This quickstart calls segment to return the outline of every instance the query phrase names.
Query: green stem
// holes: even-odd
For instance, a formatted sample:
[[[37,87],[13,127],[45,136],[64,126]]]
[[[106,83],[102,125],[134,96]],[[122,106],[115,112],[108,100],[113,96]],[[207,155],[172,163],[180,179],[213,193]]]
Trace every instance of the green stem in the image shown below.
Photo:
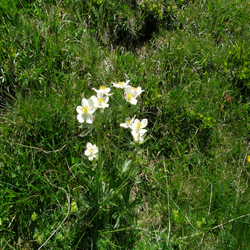
[[[131,227],[126,227],[128,228],[123,228],[115,230],[108,231],[102,232],[101,231],[101,235],[108,234],[106,233],[111,233],[118,232],[126,230],[131,229]]]
[[[97,174],[98,172],[97,177],[97,196],[98,206],[100,203],[100,199],[101,193],[100,195],[101,189],[101,182],[100,184],[102,170],[101,167],[101,143],[100,126],[100,114],[101,110],[99,108],[98,116],[98,120],[96,130],[97,128],[97,139],[98,153],[98,157]]]
[[[97,131],[97,138],[98,154],[98,174],[101,174],[101,146],[100,148],[101,144],[100,131],[100,111],[99,109],[98,116]]]
[[[119,133],[118,146],[115,159],[115,163],[114,167],[117,167],[118,160],[119,156],[120,146],[121,142],[122,132],[123,129],[120,125]],[[125,115],[127,110],[127,106],[123,106],[122,113],[122,121],[126,121],[125,120],[126,115]]]
[[[132,166],[136,158],[136,156],[139,150],[139,147],[136,146],[135,149],[132,159],[132,162],[131,164]]]
[[[113,166],[117,167],[118,160],[119,156],[120,147],[121,141],[122,129],[124,128],[120,127],[119,133],[118,146],[116,154],[115,163],[115,165]]]
[[[134,153],[133,154],[132,160],[128,174],[129,175],[132,173],[130,172],[134,170],[133,165],[135,161],[137,153],[138,153],[139,149],[140,148],[136,146],[135,149]]]

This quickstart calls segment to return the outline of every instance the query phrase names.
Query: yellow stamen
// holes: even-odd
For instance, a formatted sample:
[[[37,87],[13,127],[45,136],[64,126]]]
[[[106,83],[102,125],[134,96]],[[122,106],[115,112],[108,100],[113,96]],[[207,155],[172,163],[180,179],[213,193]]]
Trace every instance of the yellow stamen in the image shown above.
[[[103,90],[108,89],[104,86],[99,86],[101,87],[98,89]]]
[[[132,94],[127,94],[127,100],[130,101],[131,101],[132,97]]]
[[[81,107],[83,108],[81,109],[84,114],[88,114],[89,107],[86,105]]]
[[[129,126],[131,119],[128,119],[126,122],[127,126],[128,124]]]
[[[122,86],[124,85],[124,82],[118,82],[119,85]]]
[[[89,152],[90,150],[90,155],[93,155],[94,153],[94,149],[90,149]]]
[[[142,125],[139,121],[136,125],[136,129],[138,130],[141,129]]]
[[[104,101],[103,100],[103,99],[104,98],[97,98],[97,101],[100,106]]]
[[[137,88],[133,87],[132,88],[133,90],[137,90]]]

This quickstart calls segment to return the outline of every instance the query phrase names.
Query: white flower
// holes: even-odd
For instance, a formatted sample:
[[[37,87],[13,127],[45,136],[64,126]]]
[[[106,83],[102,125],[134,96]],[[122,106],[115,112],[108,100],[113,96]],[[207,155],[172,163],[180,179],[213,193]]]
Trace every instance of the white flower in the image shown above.
[[[124,96],[125,100],[129,102],[134,105],[138,104],[137,103],[136,96],[137,98],[137,92],[133,90],[134,89],[130,86],[129,86],[125,88],[125,91]]]
[[[86,146],[87,148],[85,151],[85,155],[89,157],[87,158],[91,161],[98,156],[98,147],[96,145],[92,145],[92,144],[88,142]]]
[[[97,108],[103,108],[103,109],[107,107],[109,107],[109,103],[108,105],[107,103],[109,99],[109,97],[108,96],[104,96],[104,94],[103,93],[98,91],[97,94],[97,98],[96,96],[92,96],[91,99],[92,99],[94,103],[94,107]]]
[[[133,137],[133,139],[134,141],[140,143],[138,144],[142,144],[144,140],[144,135],[140,134],[141,133],[135,134],[132,133]]]
[[[95,112],[96,108],[94,106],[93,100],[90,99],[88,100],[84,98],[81,103],[83,105],[81,106],[77,106],[76,111],[78,112],[77,119],[80,123],[82,123],[86,120],[87,123],[92,124],[93,122],[93,115],[91,115]]]
[[[147,125],[148,124],[148,120],[147,119],[143,119],[141,122],[139,119],[135,119],[135,120],[131,126],[132,131],[132,135],[134,136],[138,134],[142,134],[141,135],[145,134],[147,130],[145,129],[144,129]]]
[[[100,86],[99,89],[100,90],[98,90],[94,88],[92,88],[94,91],[98,93],[99,92],[100,92],[108,96],[110,96],[114,94],[112,93],[108,93],[110,92],[110,88],[108,88],[104,86]]]
[[[125,120],[125,123],[120,124],[120,126],[125,128],[128,129],[126,128],[131,128],[132,125],[134,121],[135,117],[135,115],[132,119],[129,117],[128,116]]]
[[[113,83],[112,81],[113,87],[120,88],[124,88],[130,85],[127,84],[131,81],[129,80],[125,81],[127,82],[123,82]]]
[[[136,97],[138,97],[144,90],[141,89],[141,87],[136,87],[138,88],[132,87],[133,91],[136,92]]]

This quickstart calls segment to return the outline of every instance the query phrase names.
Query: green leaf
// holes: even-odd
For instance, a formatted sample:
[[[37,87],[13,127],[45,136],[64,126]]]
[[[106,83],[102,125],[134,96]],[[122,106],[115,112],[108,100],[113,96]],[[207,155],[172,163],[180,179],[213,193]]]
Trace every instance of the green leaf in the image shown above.
[[[96,172],[95,172],[90,169],[85,167],[84,169],[87,174],[91,176],[96,176]]]
[[[123,173],[127,172],[130,167],[132,161],[130,159],[129,161],[125,161],[122,167],[122,173]]]
[[[88,135],[92,132],[94,127],[92,126],[88,127],[87,128],[85,127],[84,126],[85,130],[80,134],[80,137],[84,137]]]

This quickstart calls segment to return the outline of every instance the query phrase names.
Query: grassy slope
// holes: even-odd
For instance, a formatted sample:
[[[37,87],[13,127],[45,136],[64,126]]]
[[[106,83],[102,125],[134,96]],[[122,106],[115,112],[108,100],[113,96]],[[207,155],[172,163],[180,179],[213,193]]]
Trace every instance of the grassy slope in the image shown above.
[[[249,86],[250,73],[249,4],[238,1],[184,1],[174,2],[159,1],[161,7],[154,7],[152,2],[144,1],[144,7],[132,1],[119,3],[114,1],[93,1],[88,6],[75,1],[30,3],[10,2],[6,0],[0,4],[1,18],[0,68],[3,76],[1,86],[2,105],[0,147],[1,164],[0,225],[1,234],[0,247],[7,249],[37,249],[65,217],[64,205],[67,201],[64,189],[78,205],[78,211],[67,220],[57,236],[52,238],[48,244],[51,249],[60,249],[63,245],[73,250],[81,234],[75,224],[81,225],[86,209],[80,190],[84,180],[75,164],[85,160],[84,152],[86,143],[92,136],[78,137],[82,130],[78,128],[75,107],[80,104],[82,96],[90,97],[93,93],[90,88],[110,84],[115,81],[130,79],[134,86],[141,86],[145,91],[141,99],[142,116],[148,118],[150,140],[142,146],[145,150],[137,161],[140,170],[137,174],[137,183],[133,184],[133,196],[141,196],[145,202],[136,211],[138,219],[128,226],[136,229],[137,235],[130,231],[113,237],[112,233],[100,236],[97,243],[100,249],[117,249],[119,244],[131,249],[127,242],[129,237],[134,248],[141,249],[193,249],[199,246],[204,249],[234,249],[249,246],[249,228],[250,224],[249,213],[249,164],[246,157],[249,152]],[[115,152],[119,121],[111,120],[108,130],[103,131],[105,149],[108,157]],[[91,234],[82,245],[87,246],[91,240]],[[125,155],[129,154],[127,146],[122,146]],[[33,211],[39,217],[32,221]],[[151,35],[147,30],[156,32]],[[153,23],[159,24],[156,28]]]

